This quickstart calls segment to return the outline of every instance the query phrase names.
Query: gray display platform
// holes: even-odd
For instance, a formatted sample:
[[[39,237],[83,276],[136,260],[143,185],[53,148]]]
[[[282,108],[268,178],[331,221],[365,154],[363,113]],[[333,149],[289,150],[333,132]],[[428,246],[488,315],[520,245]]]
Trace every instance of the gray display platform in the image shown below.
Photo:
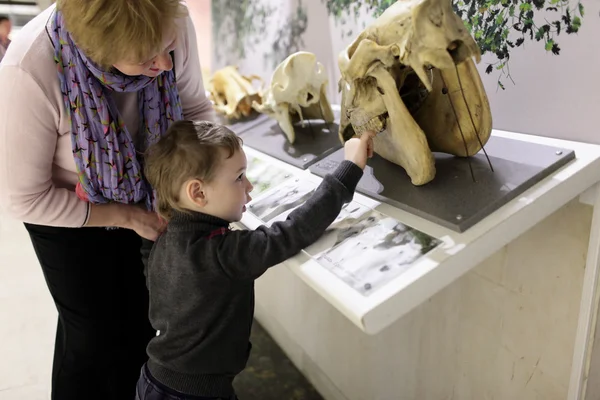
[[[495,171],[492,172],[483,151],[470,158],[475,182],[470,171],[469,160],[445,154],[435,153],[436,165],[436,176],[432,182],[419,187],[412,185],[404,169],[376,155],[370,160],[357,189],[361,193],[409,212],[456,231],[463,232],[490,214],[575,158],[575,151],[492,136],[485,147]],[[344,158],[343,149],[313,165],[309,171],[321,176],[333,171]]]
[[[303,128],[300,122],[295,124],[296,141],[291,145],[275,119],[269,119],[247,130],[242,137],[245,145],[299,168],[304,169],[334,152],[342,147],[338,134],[339,125],[335,122],[328,124],[321,120],[307,120]],[[338,120],[339,116],[335,115]]]
[[[234,121],[230,120],[221,114],[217,114],[217,121],[221,124],[226,126],[235,133],[240,136],[253,127],[259,124],[263,123],[269,119],[266,115],[257,113],[253,113],[251,116]]]

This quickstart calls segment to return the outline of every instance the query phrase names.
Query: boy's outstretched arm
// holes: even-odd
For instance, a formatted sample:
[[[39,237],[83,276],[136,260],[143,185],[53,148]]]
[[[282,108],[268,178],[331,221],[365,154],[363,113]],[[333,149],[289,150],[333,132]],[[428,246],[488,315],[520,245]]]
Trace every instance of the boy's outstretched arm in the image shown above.
[[[367,159],[373,155],[372,138],[374,134],[370,132],[365,134],[359,139],[352,139],[345,143],[345,159],[334,173],[326,176],[314,193],[306,202],[291,213],[285,221],[273,223],[270,227],[262,226],[253,231],[229,231],[213,242],[215,247],[211,253],[226,274],[233,278],[248,279],[256,279],[269,268],[282,262],[296,254],[319,239],[331,223],[335,220],[344,204],[351,201],[356,187],[363,174]]]
[[[284,261],[319,239],[331,223],[335,220],[344,204],[351,201],[357,184],[363,173],[362,169],[350,161],[343,161],[334,173],[325,177],[314,193],[306,202],[291,213],[285,221],[272,223],[271,227],[261,226],[252,231],[229,231],[218,239],[214,237],[215,250],[211,253],[217,257],[217,262],[226,274],[233,278],[246,279],[256,279],[269,268]]]

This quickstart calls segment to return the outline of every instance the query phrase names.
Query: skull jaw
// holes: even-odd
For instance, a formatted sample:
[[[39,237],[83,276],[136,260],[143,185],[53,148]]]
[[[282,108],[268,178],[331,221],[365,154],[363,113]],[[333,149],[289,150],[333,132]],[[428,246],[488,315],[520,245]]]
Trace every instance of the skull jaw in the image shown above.
[[[329,123],[333,122],[334,118],[332,109],[326,95],[327,76],[322,64],[317,61],[316,56],[312,53],[300,51],[290,55],[278,65],[272,75],[271,84],[264,97],[263,105],[256,102],[252,103],[252,107],[258,112],[275,119],[291,144],[295,142],[294,122],[306,119],[319,119]]]
[[[295,114],[301,121],[305,119],[312,120],[323,120],[328,123],[332,123],[334,119],[333,111],[330,104],[326,94],[325,85],[320,88],[319,96],[319,100],[311,103],[307,106],[300,106],[301,114]]]
[[[245,95],[237,100],[233,103],[221,103],[219,104],[215,103],[214,107],[216,111],[224,115],[231,120],[236,120],[249,117],[254,111],[253,107],[253,103],[261,104],[262,100],[260,94],[254,94],[252,95]]]
[[[370,97],[372,101],[376,91],[378,99],[374,102],[369,101],[362,105],[359,97],[351,100],[359,100],[354,110],[358,113],[363,112],[361,120],[356,120],[352,112],[345,113],[343,109],[340,125],[340,138],[342,142],[347,140],[355,133],[355,127],[359,135],[365,130],[373,130],[380,133],[374,138],[374,151],[383,158],[402,167],[410,178],[413,185],[418,186],[428,183],[435,177],[435,163],[424,132],[414,120],[405,104],[401,100],[394,77],[383,67],[377,67],[370,73],[376,80],[378,89],[372,86]],[[342,103],[346,106],[349,94],[346,87],[342,94]],[[386,117],[385,110],[389,110]]]
[[[462,157],[472,156],[479,152],[489,139],[492,131],[492,117],[488,99],[480,76],[472,59],[468,59],[454,68],[443,70],[433,69],[433,89],[417,112],[413,114],[414,119],[426,134],[431,150],[435,152],[440,152]]]
[[[370,75],[377,78],[377,82],[367,85],[359,96],[353,96],[345,86],[342,91],[342,112],[339,135],[342,143],[356,134],[360,135],[365,130],[380,132],[374,140],[375,152],[387,160],[403,167],[411,178],[413,185],[422,185],[432,180],[435,175],[434,159],[431,152],[441,152],[463,157],[475,155],[488,142],[492,128],[492,119],[488,100],[480,77],[472,59],[468,59],[454,68],[444,70],[432,69],[433,81],[432,90],[422,103],[409,105],[410,111],[400,97],[401,88],[396,85],[400,82],[397,75],[382,67],[374,71]],[[452,105],[456,108],[456,115],[452,108]],[[456,73],[460,74],[460,81]]]
[[[397,89],[395,80],[386,69],[379,67],[372,72],[383,92],[381,96],[387,110],[395,110],[388,116],[386,133],[374,139],[374,150],[382,157],[404,168],[411,180],[412,184],[416,186],[423,185],[431,181],[435,176],[435,164],[433,156],[429,148],[425,134],[414,120],[403,102]]]
[[[255,89],[252,84],[253,80],[263,81],[259,76],[244,76],[239,73],[237,67],[233,66],[227,66],[215,72],[210,81],[208,87],[211,99],[215,110],[229,119],[239,119],[243,117],[248,117],[252,112],[252,103],[262,103],[262,97],[259,90]]]
[[[322,85],[318,99],[314,98],[312,101],[308,102],[308,106],[304,107],[299,105],[292,105],[288,103],[281,103],[270,106],[267,104],[259,104],[255,101],[251,106],[258,112],[263,113],[276,120],[279,126],[286,136],[290,144],[294,144],[296,137],[294,127],[294,123],[301,121],[303,124],[305,119],[312,120],[323,120],[327,123],[332,123],[334,119],[333,111],[326,95],[325,85]]]

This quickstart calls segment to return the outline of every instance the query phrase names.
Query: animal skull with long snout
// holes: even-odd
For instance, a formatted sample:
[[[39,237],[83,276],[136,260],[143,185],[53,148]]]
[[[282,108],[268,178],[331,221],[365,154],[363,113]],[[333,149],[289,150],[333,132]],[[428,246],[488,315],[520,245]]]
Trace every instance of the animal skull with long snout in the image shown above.
[[[491,134],[492,122],[489,103],[478,72],[472,59],[480,60],[480,49],[452,8],[450,0],[399,0],[391,6],[376,20],[360,34],[354,42],[339,55],[338,62],[342,76],[339,83],[342,94],[342,112],[339,134],[342,142],[367,130],[372,130],[378,133],[374,140],[374,150],[382,157],[404,168],[414,185],[424,185],[435,177],[434,151],[466,157],[473,155],[483,148]]]
[[[252,105],[253,102],[262,103],[262,97],[259,89],[254,88],[252,84],[252,80],[257,80],[263,83],[262,78],[256,75],[248,76],[244,76],[240,74],[237,67],[233,66],[227,66],[216,71],[212,76],[208,84],[209,97],[216,111],[230,119],[235,120],[249,116],[253,110]]]
[[[312,53],[301,51],[292,54],[279,64],[272,75],[270,86],[264,94],[262,104],[253,103],[253,108],[257,111],[277,120],[280,127],[287,137],[290,143],[295,143],[295,133],[293,123],[299,120],[303,123],[305,119],[318,119],[330,123],[334,121],[334,115],[326,95],[326,88],[328,81],[327,75],[322,64],[316,60],[316,56]]]

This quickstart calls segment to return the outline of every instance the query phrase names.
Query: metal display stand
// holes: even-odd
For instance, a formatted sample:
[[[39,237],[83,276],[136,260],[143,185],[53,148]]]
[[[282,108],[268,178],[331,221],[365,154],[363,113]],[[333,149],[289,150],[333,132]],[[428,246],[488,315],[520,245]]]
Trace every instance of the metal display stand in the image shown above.
[[[357,189],[358,191],[376,199],[412,213],[458,232],[463,232],[575,158],[575,151],[505,138],[492,136],[485,147],[490,159],[492,170],[485,156],[480,153],[468,159],[460,158],[445,154],[435,154],[436,164],[436,175],[433,181],[423,186],[414,186],[405,171],[399,166],[376,155],[370,160]],[[310,167],[311,172],[321,177],[334,170],[345,157],[341,149]]]
[[[296,137],[294,144],[290,144],[286,136],[275,120],[269,118],[245,131],[243,137],[244,143],[248,146],[298,168],[305,169],[316,162],[331,154],[342,147],[338,134],[339,125],[335,123],[327,123],[317,120],[305,120],[304,127],[300,122],[294,125]],[[338,119],[338,113],[334,113]]]

